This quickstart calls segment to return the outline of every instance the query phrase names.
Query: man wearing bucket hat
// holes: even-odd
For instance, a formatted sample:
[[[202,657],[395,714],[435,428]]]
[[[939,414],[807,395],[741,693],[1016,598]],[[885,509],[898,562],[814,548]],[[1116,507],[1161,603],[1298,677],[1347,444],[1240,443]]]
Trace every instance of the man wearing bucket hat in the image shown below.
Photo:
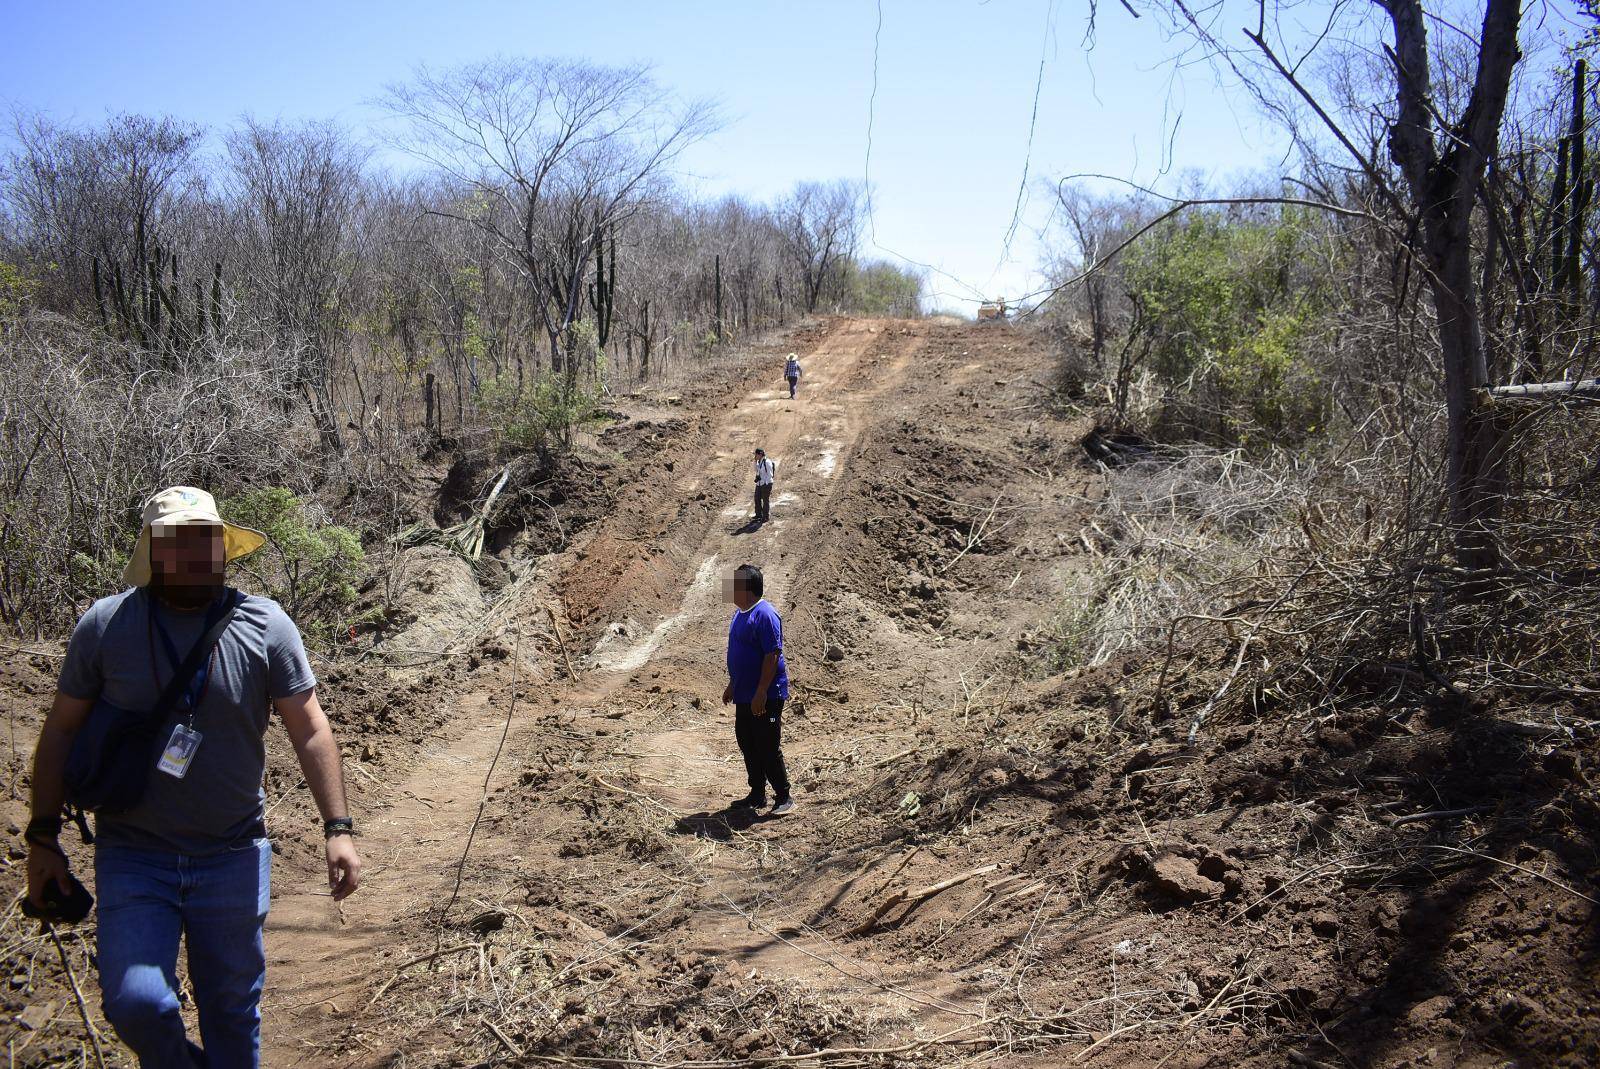
[[[790,399],[795,399],[798,383],[802,375],[801,366],[797,354],[791,352],[787,358],[785,366],[785,376],[788,386]]]
[[[72,762],[102,714],[159,709],[171,698],[171,712],[157,726],[159,749],[131,805],[97,809],[98,962],[105,1015],[145,1069],[259,1065],[260,1001],[265,972],[263,928],[269,902],[270,845],[265,836],[263,779],[269,706],[282,717],[325,825],[329,882],[336,901],[355,891],[361,877],[337,746],[314,689],[316,684],[298,630],[276,602],[225,587],[224,565],[259,549],[266,536],[222,520],[210,493],[178,486],[152,497],[143,510],[143,528],[124,575],[130,589],[96,602],[77,624],[69,643],[53,704],[42,729],[35,757],[28,859],[29,903],[39,911],[71,891],[72,880],[58,840]],[[185,942],[203,1052],[186,1037],[175,972],[180,935]],[[195,670],[183,683],[180,665]]]

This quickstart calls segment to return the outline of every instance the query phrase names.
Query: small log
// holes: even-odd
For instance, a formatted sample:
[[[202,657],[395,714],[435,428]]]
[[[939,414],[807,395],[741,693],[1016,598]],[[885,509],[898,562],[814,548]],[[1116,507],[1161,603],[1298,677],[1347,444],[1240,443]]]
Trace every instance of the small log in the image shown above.
[[[570,679],[576,683],[578,677],[573,667],[564,639],[563,633],[555,613],[547,603],[546,608],[562,653],[566,669]]]
[[[1487,392],[1494,400],[1528,400],[1555,401],[1567,397],[1600,398],[1600,377],[1594,378],[1491,387]]]
[[[521,1058],[524,1054],[520,1047],[511,1040],[500,1027],[486,1017],[482,1018],[483,1023],[500,1044],[515,1058]]]
[[[885,915],[898,906],[917,903],[975,878],[995,871],[1001,867],[997,862],[956,875],[946,880],[914,890],[897,892],[884,901],[869,919],[851,931],[851,935],[860,935],[872,930]]]
[[[1490,807],[1484,806],[1474,806],[1459,809],[1430,811],[1388,818],[1387,822],[1390,827],[1398,827],[1409,823],[1445,819],[1473,814],[1485,811]]]
[[[918,901],[927,898],[979,876],[995,871],[1000,867],[999,863],[993,863],[988,865],[968,871],[935,884],[930,885],[913,892],[906,896],[906,901]]]

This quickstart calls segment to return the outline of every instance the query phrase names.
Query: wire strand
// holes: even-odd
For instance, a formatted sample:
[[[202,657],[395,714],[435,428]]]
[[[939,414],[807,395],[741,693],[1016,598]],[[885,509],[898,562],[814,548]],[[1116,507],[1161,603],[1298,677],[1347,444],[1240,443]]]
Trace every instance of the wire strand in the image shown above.
[[[1024,164],[1011,219],[1004,238],[1001,261],[996,268],[996,274],[1009,257],[1013,240],[1020,221],[1031,164],[1031,157],[1035,136],[1039,103],[1055,13],[1055,0],[1047,0],[1045,21],[1024,160]]]

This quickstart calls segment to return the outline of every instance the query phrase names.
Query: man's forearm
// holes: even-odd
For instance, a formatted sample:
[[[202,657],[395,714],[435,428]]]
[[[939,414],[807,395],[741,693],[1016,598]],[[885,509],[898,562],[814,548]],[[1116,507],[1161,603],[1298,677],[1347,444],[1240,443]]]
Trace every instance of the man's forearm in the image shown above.
[[[780,653],[776,651],[766,656],[763,661],[762,670],[756,690],[757,695],[766,695],[776,676]]]
[[[67,757],[70,751],[73,735],[46,726],[41,732],[34,757],[31,796],[31,816],[53,818],[60,815],[65,798],[64,774]]]
[[[342,772],[342,758],[330,728],[324,725],[297,747],[300,765],[313,797],[324,820],[350,816]]]

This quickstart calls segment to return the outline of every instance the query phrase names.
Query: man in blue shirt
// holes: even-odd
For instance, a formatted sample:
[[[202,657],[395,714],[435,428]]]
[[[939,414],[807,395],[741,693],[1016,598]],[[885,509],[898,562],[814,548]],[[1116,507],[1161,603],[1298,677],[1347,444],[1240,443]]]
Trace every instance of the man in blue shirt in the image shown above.
[[[760,568],[746,563],[734,571],[733,599],[737,609],[730,624],[727,653],[728,683],[722,702],[735,704],[735,734],[744,759],[750,791],[733,805],[756,810],[766,806],[766,787],[769,782],[774,790],[774,815],[786,815],[794,808],[781,748],[781,712],[788,695],[788,675],[782,651],[782,624],[776,609],[762,598],[764,583]]]

